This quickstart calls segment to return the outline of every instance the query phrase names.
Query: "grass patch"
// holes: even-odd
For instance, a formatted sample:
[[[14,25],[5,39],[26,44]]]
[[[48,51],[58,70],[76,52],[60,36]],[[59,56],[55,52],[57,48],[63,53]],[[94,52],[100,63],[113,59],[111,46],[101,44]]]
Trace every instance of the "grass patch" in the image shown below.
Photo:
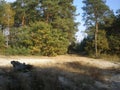
[[[116,62],[120,62],[120,57],[117,55],[111,55],[103,54],[99,57],[105,60]]]
[[[5,68],[0,69],[4,72],[0,72],[0,80],[1,78],[0,85],[0,90],[89,90],[89,88],[91,88],[94,82],[94,80],[86,75],[84,75],[72,72],[65,71],[59,68],[55,67],[49,67],[45,68],[45,67],[43,68],[38,67],[34,68],[32,71],[24,72],[13,72],[11,68],[7,68],[3,69]],[[65,81],[62,83],[61,82],[59,79],[59,78],[63,77]],[[64,84],[64,82],[65,82],[67,83]]]

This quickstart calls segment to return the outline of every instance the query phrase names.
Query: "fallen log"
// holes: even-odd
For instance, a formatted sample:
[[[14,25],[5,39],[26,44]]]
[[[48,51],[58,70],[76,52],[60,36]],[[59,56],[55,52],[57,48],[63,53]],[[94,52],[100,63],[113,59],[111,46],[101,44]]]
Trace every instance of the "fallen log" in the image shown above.
[[[32,69],[33,67],[33,66],[29,64],[21,63],[18,61],[11,61],[12,67],[13,65],[13,70],[16,71],[28,71]]]

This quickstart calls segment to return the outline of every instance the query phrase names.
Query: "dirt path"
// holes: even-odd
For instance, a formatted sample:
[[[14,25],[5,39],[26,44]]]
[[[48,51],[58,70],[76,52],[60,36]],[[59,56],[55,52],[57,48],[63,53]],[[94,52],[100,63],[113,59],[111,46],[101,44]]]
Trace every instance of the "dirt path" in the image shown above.
[[[62,63],[60,64],[67,62],[79,62],[84,65],[88,65],[96,67],[103,69],[111,68],[113,67],[117,68],[115,67],[120,67],[120,63],[115,63],[108,61],[107,61],[100,59],[95,59],[91,58],[83,57],[72,55],[73,56],[67,55],[60,55],[62,56],[51,57],[47,57],[31,56],[0,56],[0,66],[10,66],[10,61],[14,61],[12,60],[23,62],[34,65],[47,64],[51,64]]]

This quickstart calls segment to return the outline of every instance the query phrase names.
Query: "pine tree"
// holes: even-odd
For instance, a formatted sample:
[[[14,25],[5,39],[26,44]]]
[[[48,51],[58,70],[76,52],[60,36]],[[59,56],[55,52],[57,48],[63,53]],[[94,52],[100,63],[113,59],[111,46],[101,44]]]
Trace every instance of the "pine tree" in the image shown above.
[[[40,14],[41,16],[40,12],[41,14],[40,9],[40,1],[38,0],[16,0],[13,4],[12,2],[12,6],[16,13],[15,16],[15,26],[19,26],[23,25],[21,26],[28,25],[32,22],[39,21],[41,17]]]
[[[95,54],[97,58],[98,55],[98,38],[99,24],[101,22],[103,22],[103,18],[107,15],[109,15],[106,13],[109,13],[109,7],[105,4],[105,0],[83,0],[84,5],[85,4],[83,8],[84,12],[84,16],[83,16],[85,20],[85,24],[89,27],[90,26],[94,26],[95,27],[94,31],[95,45]]]
[[[12,34],[16,37],[12,37],[11,35],[11,46],[13,46],[14,47],[13,43],[15,43],[15,47],[21,47],[29,48],[32,54],[48,55],[52,55],[65,54],[70,43],[71,42],[76,39],[74,38],[75,34],[76,30],[77,32],[77,23],[74,22],[75,11],[76,9],[74,5],[73,4],[73,0],[16,0],[15,2],[11,4],[16,13],[15,16],[15,27],[19,28],[17,29],[12,30]],[[27,29],[23,27],[27,26]],[[22,26],[22,27],[19,26],[23,25]]]
[[[113,18],[112,23],[110,26],[106,26],[105,24],[106,34],[107,36],[110,49],[108,53],[111,54],[113,54],[120,55],[120,10],[117,10],[117,12],[115,16],[113,17],[112,18]],[[109,23],[111,19],[111,18],[110,18]]]
[[[41,0],[41,6],[43,14],[43,21],[52,25],[54,29],[56,29],[60,30],[68,35],[67,38],[71,43],[74,39],[75,34],[77,30],[77,23],[75,23],[74,19],[75,15],[75,11],[76,9],[74,5],[73,4],[73,0]]]

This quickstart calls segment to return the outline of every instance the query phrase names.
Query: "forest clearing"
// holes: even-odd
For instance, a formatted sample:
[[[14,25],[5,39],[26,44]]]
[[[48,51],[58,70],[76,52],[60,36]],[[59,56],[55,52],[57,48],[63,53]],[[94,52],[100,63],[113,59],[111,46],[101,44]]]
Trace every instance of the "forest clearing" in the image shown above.
[[[12,90],[119,90],[120,86],[120,63],[118,63],[107,61],[100,59],[96,59],[85,57],[74,55],[62,55],[60,56],[53,57],[33,56],[0,56],[0,68],[1,66],[0,73],[0,79],[1,79],[5,82],[1,82],[0,80],[0,90],[11,90],[12,87]],[[32,65],[34,67],[32,70],[28,71],[20,71],[14,72],[10,63],[12,60]],[[16,82],[13,82],[15,79],[17,84],[13,84]],[[31,84],[34,83],[34,85]],[[4,63],[3,61],[4,59]]]
[[[52,0],[0,0],[0,90],[120,90],[120,5],[118,4],[120,1],[114,0]]]
[[[38,66],[42,64],[44,65],[48,64],[52,65],[53,64],[61,63],[62,65],[62,63],[71,62],[80,62],[82,64],[93,66],[98,67],[96,68],[101,68],[105,69],[114,67],[118,67],[119,65],[118,61],[117,63],[116,63],[108,61],[106,61],[102,59],[95,59],[81,56],[73,55],[61,55],[59,56],[54,57],[40,56],[0,56],[0,66],[10,66],[10,61],[14,61],[12,60],[23,62],[34,65],[34,66]]]

